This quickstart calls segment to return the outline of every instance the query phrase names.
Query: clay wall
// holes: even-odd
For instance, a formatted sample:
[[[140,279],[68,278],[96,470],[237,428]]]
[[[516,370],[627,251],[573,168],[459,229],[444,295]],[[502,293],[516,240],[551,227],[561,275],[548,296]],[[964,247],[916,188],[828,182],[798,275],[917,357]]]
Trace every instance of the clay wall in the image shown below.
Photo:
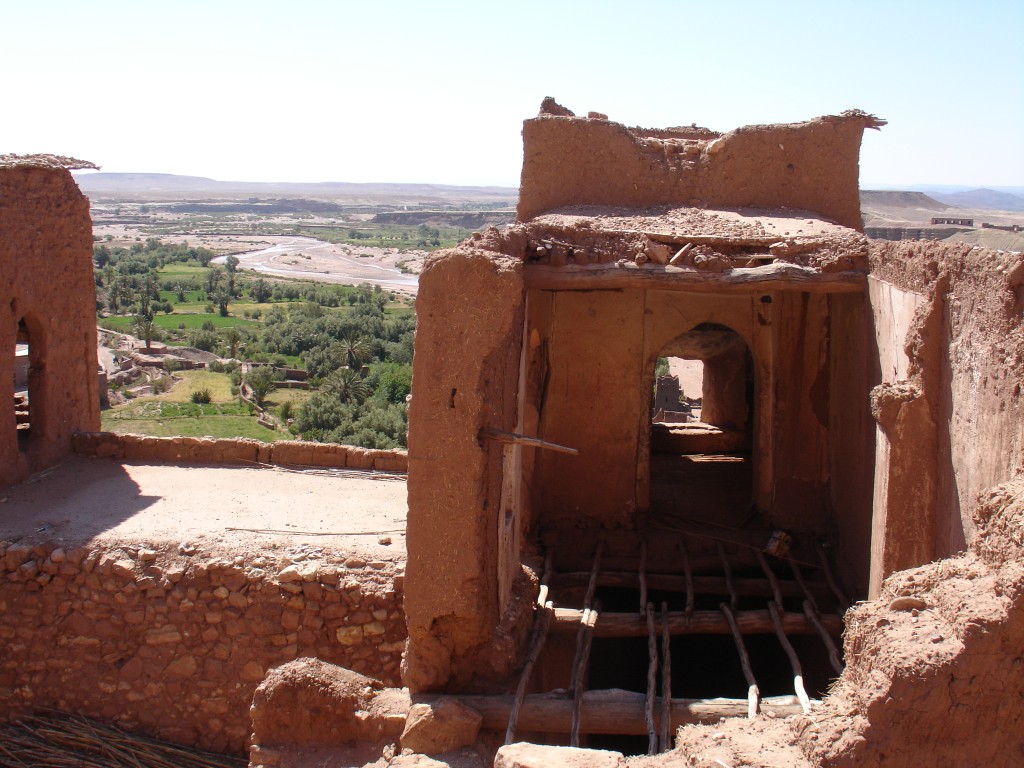
[[[1012,477],[1024,460],[1024,424],[1020,383],[1024,378],[1024,261],[1020,254],[1008,254],[957,244],[875,242],[871,247],[872,295],[883,385],[873,392],[873,408],[880,424],[875,484],[875,527],[873,592],[887,573],[960,551],[974,531],[969,514],[980,491]],[[885,547],[895,550],[910,547],[899,557],[879,557]]]
[[[795,719],[796,736],[813,764],[830,768],[885,765],[894,768],[939,765],[1019,766],[1024,759],[1024,707],[1019,706],[1024,674],[1020,651],[1024,640],[1024,562],[1020,536],[1024,515],[1024,486],[1019,479],[983,493],[972,511],[972,527],[978,534],[964,554],[894,574],[885,583],[878,600],[859,605],[847,614],[844,640],[847,669],[818,712]]]
[[[416,390],[410,405],[409,455],[408,576],[406,599],[409,643],[403,680],[412,690],[465,689],[484,684],[480,678],[504,679],[517,651],[496,634],[507,608],[498,599],[498,541],[502,491],[503,444],[480,437],[482,427],[514,431],[525,296],[521,262],[469,249],[437,253],[429,259],[419,279],[414,373]],[[517,552],[503,578],[513,579],[519,568]]]
[[[844,321],[833,321],[830,307],[843,300],[825,295],[775,291],[764,294],[697,294],[635,290],[575,292],[531,291],[527,334],[545,356],[532,362],[526,377],[534,383],[526,409],[537,413],[537,434],[550,441],[579,449],[579,456],[539,452],[530,496],[540,527],[572,528],[586,521],[597,526],[632,527],[637,509],[645,509],[650,426],[649,407],[655,361],[669,341],[701,323],[717,323],[735,330],[746,342],[753,356],[755,386],[754,423],[755,501],[782,528],[823,533],[832,532],[830,482],[833,457],[856,478],[865,472],[863,423],[867,413],[866,402],[830,390],[831,360],[843,353],[830,347],[831,332],[856,332],[864,306],[861,298],[846,299]],[[841,438],[830,440],[830,414],[839,407],[848,413],[849,426],[841,429]],[[847,501],[862,522],[871,518],[865,497]]]
[[[14,362],[19,323],[23,321],[28,332],[30,365],[29,386],[31,425],[28,440],[19,440],[10,411],[0,412],[0,487],[9,486],[71,453],[70,436],[78,430],[99,428],[99,399],[96,350],[95,303],[92,275],[92,232],[87,199],[82,195],[68,170],[56,164],[50,167],[14,164],[8,159],[0,158],[0,369],[0,401],[8,410],[13,400]]]
[[[517,215],[519,222],[563,206],[592,204],[634,207],[669,204],[715,207],[791,207],[815,212],[859,231],[862,227],[858,186],[859,152],[863,129],[884,123],[863,113],[852,112],[796,124],[742,127],[712,140],[655,138],[611,121],[544,114],[524,122],[524,158]]]
[[[120,723],[126,727],[172,741],[242,754],[250,731],[249,707],[255,690],[269,669],[300,657],[315,656],[396,686],[405,634],[402,600],[403,580],[388,563],[338,558],[323,561],[243,556],[228,559],[198,552],[189,556],[136,546],[107,551],[85,548],[66,550],[52,544],[33,547],[0,541],[0,637],[5,651],[0,659],[0,719],[38,708],[53,707]]]
[[[865,294],[835,294],[830,297],[829,345],[830,349],[828,439],[830,454],[830,503],[838,540],[835,558],[841,572],[843,582],[855,595],[866,595],[869,583],[876,425],[871,415],[867,393],[878,380],[877,355],[871,332],[871,307]]]
[[[382,471],[405,472],[408,468],[407,452],[400,449],[379,450],[344,445],[301,441],[282,441],[267,443],[251,439],[229,439],[182,437],[159,437],[103,432],[81,432],[74,435],[71,441],[74,451],[79,455],[103,458],[175,463],[239,464],[266,464],[327,467]]]

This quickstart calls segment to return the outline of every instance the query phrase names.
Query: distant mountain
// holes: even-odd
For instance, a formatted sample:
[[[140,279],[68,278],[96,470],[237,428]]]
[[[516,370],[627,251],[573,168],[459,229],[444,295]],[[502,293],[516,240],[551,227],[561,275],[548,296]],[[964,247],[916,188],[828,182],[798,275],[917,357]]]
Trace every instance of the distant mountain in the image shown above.
[[[862,209],[883,209],[905,208],[938,211],[948,210],[951,206],[937,200],[921,192],[886,190],[861,190],[860,195]]]
[[[1006,192],[999,191],[986,188],[979,188],[955,193],[933,193],[934,197],[951,205],[964,208],[1003,211],[1024,211],[1024,197]]]
[[[76,182],[85,194],[96,199],[133,200],[159,200],[232,199],[256,197],[290,198],[299,197],[347,201],[354,204],[386,201],[393,204],[435,202],[443,203],[515,201],[519,192],[516,188],[492,186],[481,187],[428,184],[324,182],[320,183],[250,182],[220,181],[203,177],[153,173],[100,173],[75,173]]]

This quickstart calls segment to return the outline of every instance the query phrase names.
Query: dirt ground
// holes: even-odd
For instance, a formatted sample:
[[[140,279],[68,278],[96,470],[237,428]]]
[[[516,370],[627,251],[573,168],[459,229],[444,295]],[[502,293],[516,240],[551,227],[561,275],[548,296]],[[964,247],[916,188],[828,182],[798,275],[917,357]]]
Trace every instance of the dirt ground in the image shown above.
[[[174,466],[75,457],[0,493],[0,540],[26,542],[57,542],[66,548],[86,544],[115,547],[132,544],[171,552],[184,545],[204,554],[283,556],[302,550],[400,565],[405,561],[406,484],[403,479],[350,470],[297,471],[278,467]]]

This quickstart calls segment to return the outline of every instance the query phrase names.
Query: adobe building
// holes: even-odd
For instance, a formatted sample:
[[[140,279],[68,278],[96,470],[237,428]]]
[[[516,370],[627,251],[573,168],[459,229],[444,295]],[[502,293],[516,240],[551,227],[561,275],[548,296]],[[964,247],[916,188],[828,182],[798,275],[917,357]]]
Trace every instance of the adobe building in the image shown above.
[[[862,233],[857,185],[860,136],[884,122],[861,112],[721,133],[700,128],[630,129],[594,112],[584,119],[546,99],[539,116],[524,123],[524,162],[517,222],[431,256],[421,276],[408,455],[339,446],[100,434],[88,208],[61,158],[4,158],[0,165],[1,378],[15,407],[0,440],[0,490],[26,498],[49,481],[8,487],[75,452],[90,458],[57,471],[125,497],[128,516],[174,491],[148,492],[135,465],[279,464],[409,471],[406,566],[333,552],[232,552],[230,536],[209,552],[179,540],[65,541],[45,526],[0,542],[0,720],[55,706],[180,743],[249,755],[251,766],[364,765],[625,765],[624,754],[645,755],[643,765],[781,764],[799,766],[1019,765],[1024,759],[1024,536],[1024,417],[1024,257],[940,242],[870,242]],[[655,372],[659,358],[680,358],[702,368],[701,421],[655,420]],[[28,345],[27,403],[14,362]],[[303,495],[325,481],[312,473],[298,480]],[[317,501],[330,510],[336,499],[322,489]]]
[[[93,166],[73,159],[44,156],[7,156],[0,156],[0,295],[3,301],[0,316],[0,400],[7,404],[0,432],[0,489],[55,463],[71,453],[71,436],[78,431],[100,428],[96,354],[95,301],[92,274],[92,229],[88,202],[75,183],[68,169]]]
[[[485,725],[505,730],[506,740],[607,747],[635,754],[669,749],[679,722],[717,722],[719,697],[736,702],[731,714],[790,714],[779,695],[820,698],[844,667],[839,655],[845,618],[845,682],[874,680],[873,657],[884,656],[889,615],[868,630],[863,618],[907,591],[892,574],[963,553],[981,535],[978,494],[1013,478],[1022,466],[1021,370],[1024,267],[1020,255],[928,243],[876,244],[863,237],[858,194],[858,158],[862,132],[885,122],[857,110],[793,125],[749,126],[723,134],[695,127],[658,130],[628,128],[594,112],[584,119],[548,99],[524,128],[524,159],[517,223],[502,232],[492,229],[430,259],[421,275],[409,442],[409,551],[405,603],[408,633],[402,678],[413,693],[445,692],[490,713],[489,695],[516,693]],[[884,722],[908,718],[952,672],[916,671],[913,695],[860,694],[885,701],[860,719],[857,739],[808,747],[824,764],[867,765],[866,744],[883,742]],[[654,370],[660,356],[700,360],[704,371],[701,424],[651,423]],[[901,751],[950,756],[957,748],[941,720],[923,720]],[[1011,710],[970,715],[1005,734],[1024,718],[1024,707],[1003,681],[992,682],[1016,701]],[[927,651],[971,654],[969,641],[947,627]],[[998,645],[1020,634],[1020,583],[1016,584]],[[952,697],[965,710],[980,691],[963,688]],[[866,597],[884,602],[871,608],[846,609]],[[944,621],[958,624],[960,608],[946,608]]]

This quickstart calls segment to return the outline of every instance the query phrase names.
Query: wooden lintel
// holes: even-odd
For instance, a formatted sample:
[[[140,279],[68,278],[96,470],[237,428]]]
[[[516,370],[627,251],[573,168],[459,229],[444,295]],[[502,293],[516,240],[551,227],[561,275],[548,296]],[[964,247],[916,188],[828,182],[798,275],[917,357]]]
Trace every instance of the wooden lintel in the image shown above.
[[[644,715],[646,694],[613,689],[584,692],[580,712],[580,733],[642,735],[648,733]],[[531,694],[524,697],[518,713],[517,728],[519,732],[568,733],[571,727],[573,699],[557,694]],[[717,723],[722,717],[742,717],[746,715],[748,704],[745,699],[672,699],[670,708],[672,732],[681,725],[697,723]],[[446,696],[413,694],[413,703],[435,701],[441,698],[454,698],[483,715],[482,728],[501,731],[506,729],[513,697],[506,695],[466,695]],[[762,698],[760,710],[778,718],[802,713],[802,708],[793,696]]]
[[[770,291],[792,291],[812,293],[863,293],[866,289],[866,275],[861,272],[850,271],[826,273],[788,263],[774,263],[752,268],[738,268],[719,273],[670,266],[627,263],[621,266],[614,264],[553,266],[542,264],[527,264],[523,270],[527,288],[545,290],[582,290],[634,288],[709,293],[752,293]]]
[[[540,448],[578,456],[579,450],[533,437],[526,436],[489,427],[482,427],[479,432],[479,439],[489,439],[508,444],[517,444]]]
[[[691,615],[681,612],[668,612],[669,632],[673,635],[696,634],[731,634],[729,623],[720,611],[694,611]],[[636,613],[617,613],[605,612],[600,615],[594,629],[594,637],[645,637],[648,632],[645,618]],[[737,627],[742,634],[775,634],[775,628],[768,610],[750,610],[746,611],[736,611],[734,615]],[[555,608],[552,631],[557,633],[576,632],[583,617],[583,610],[568,608]],[[815,627],[804,614],[788,612],[781,616],[784,632],[790,635],[808,635],[817,633]],[[829,614],[820,617],[820,621],[829,634],[837,637],[841,635],[843,624],[837,615]],[[654,619],[660,628],[660,616]]]

